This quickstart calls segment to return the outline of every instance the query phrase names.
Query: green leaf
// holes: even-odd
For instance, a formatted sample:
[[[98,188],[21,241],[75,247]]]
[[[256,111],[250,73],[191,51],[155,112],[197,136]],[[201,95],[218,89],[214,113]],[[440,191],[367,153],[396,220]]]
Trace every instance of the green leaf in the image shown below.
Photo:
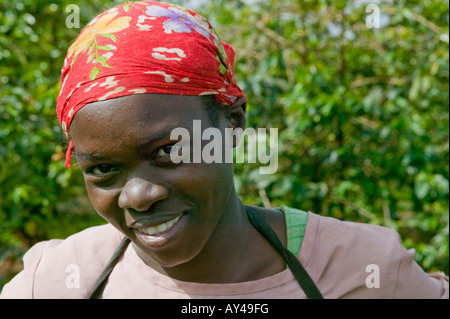
[[[87,63],[91,62],[95,55],[96,54],[90,54],[90,56],[88,58]]]
[[[110,39],[114,42],[117,42],[117,39],[115,35],[111,34],[99,34],[99,36],[105,37]]]
[[[223,75],[224,74],[227,72],[227,68],[225,67],[221,61],[219,56],[216,56],[216,58],[220,63],[219,68],[219,70],[220,68],[219,73]]]
[[[93,50],[95,45],[94,44],[90,46],[92,47],[89,48],[88,54],[91,54]]]
[[[97,46],[97,49],[106,51],[110,51],[113,50],[111,47],[107,46],[99,46],[101,45]]]
[[[97,67],[93,67],[93,68],[90,73],[90,78],[91,80],[95,80],[97,76],[100,72],[100,71]]]
[[[94,46],[92,44],[92,46],[90,45],[94,42],[95,38],[95,37],[88,42],[83,50],[84,53],[89,46],[89,55],[92,51]]]
[[[114,68],[108,64],[107,61],[106,57],[102,56],[100,56],[97,58],[97,62],[99,62],[102,66],[110,68]]]
[[[71,68],[72,67],[76,60],[77,56],[78,55],[75,55],[72,60],[71,64]]]
[[[420,199],[424,199],[430,191],[431,190],[431,186],[428,180],[427,179],[427,175],[424,173],[419,173],[416,178],[414,189],[415,195]]]

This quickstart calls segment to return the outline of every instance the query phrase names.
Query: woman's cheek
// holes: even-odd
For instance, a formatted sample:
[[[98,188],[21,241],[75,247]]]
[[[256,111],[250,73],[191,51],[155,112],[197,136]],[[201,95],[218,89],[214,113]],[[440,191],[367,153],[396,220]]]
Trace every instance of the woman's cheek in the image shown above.
[[[119,193],[115,191],[101,189],[91,185],[86,185],[89,198],[90,198],[91,203],[98,214],[104,219],[115,226],[118,226],[123,218],[123,213],[121,214],[118,212],[122,211],[118,205],[118,201]]]
[[[175,179],[172,185],[175,194],[182,194],[182,196],[196,203],[198,208],[200,206],[203,212],[207,212],[208,215],[201,218],[211,218],[214,220],[219,216],[210,216],[210,214],[216,214],[225,206],[228,199],[230,189],[232,188],[233,180],[232,174],[230,174],[230,170],[232,170],[232,166],[225,164],[216,164],[185,164],[191,168],[189,174],[184,174],[177,179],[175,183]]]
[[[210,193],[213,191],[217,191],[217,187],[222,188],[222,187],[226,181],[227,175],[221,164],[201,164],[191,163],[189,164],[185,164],[185,170],[175,178],[174,177],[171,184],[178,190],[182,190],[196,197],[203,197],[210,198]]]

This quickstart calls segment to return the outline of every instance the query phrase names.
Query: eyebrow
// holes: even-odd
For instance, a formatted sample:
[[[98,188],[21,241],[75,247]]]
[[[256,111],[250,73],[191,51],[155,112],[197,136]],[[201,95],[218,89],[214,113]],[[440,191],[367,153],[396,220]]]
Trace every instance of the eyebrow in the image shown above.
[[[105,156],[100,154],[90,153],[85,153],[74,150],[72,154],[78,159],[76,160],[87,161],[103,161],[109,159]]]
[[[149,146],[156,142],[165,138],[170,137],[170,135],[173,129],[176,129],[174,128],[165,128],[165,129],[155,134],[147,141],[138,145],[138,148],[141,149]]]

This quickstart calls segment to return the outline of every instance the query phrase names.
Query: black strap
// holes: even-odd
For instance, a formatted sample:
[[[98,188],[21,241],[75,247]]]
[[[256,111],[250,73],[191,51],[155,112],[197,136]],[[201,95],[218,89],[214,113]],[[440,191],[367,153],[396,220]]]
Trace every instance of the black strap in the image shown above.
[[[293,254],[286,248],[283,245],[275,233],[259,214],[255,212],[252,208],[245,206],[246,211],[249,218],[254,227],[272,244],[277,251],[284,259],[288,265],[291,271],[308,298],[311,299],[323,299],[322,295],[309,275],[294,254]]]
[[[122,241],[105,267],[102,273],[98,279],[90,295],[89,294],[89,299],[97,299],[101,298],[103,291],[109,276],[117,263],[125,251],[127,247],[130,242],[129,238],[125,237]]]

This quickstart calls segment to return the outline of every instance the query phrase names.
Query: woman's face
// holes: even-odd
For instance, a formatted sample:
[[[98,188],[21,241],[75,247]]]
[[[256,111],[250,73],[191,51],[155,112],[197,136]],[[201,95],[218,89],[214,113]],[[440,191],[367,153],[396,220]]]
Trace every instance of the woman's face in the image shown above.
[[[179,141],[170,140],[170,134],[173,128],[186,128],[190,133],[192,144],[193,128],[193,120],[201,120],[202,130],[212,125],[206,109],[205,100],[199,97],[151,94],[138,94],[100,102],[91,103],[77,112],[71,126],[70,133],[74,146],[74,154],[83,173],[88,194],[95,209],[102,217],[131,239],[139,251],[164,267],[172,267],[193,259],[202,249],[210,237],[227,206],[228,198],[233,187],[233,164],[180,163],[174,165],[169,156],[172,145]],[[222,129],[228,125],[223,118],[220,122]]]

